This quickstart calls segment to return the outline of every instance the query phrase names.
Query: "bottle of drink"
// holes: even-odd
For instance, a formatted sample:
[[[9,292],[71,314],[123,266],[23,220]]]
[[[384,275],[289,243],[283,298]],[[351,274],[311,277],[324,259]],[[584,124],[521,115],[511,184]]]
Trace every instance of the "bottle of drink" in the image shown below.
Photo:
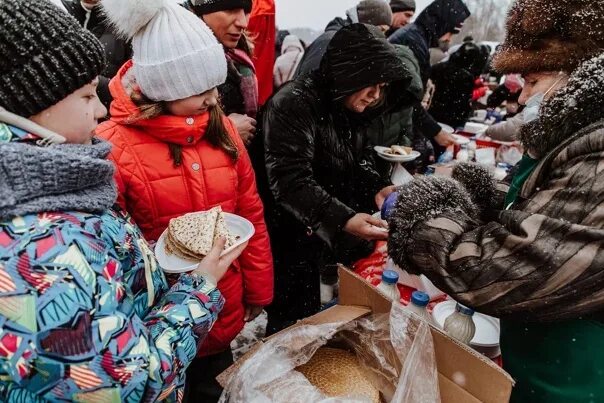
[[[450,336],[465,344],[469,344],[475,335],[476,327],[473,319],[474,311],[470,308],[457,304],[454,313],[449,316],[445,321],[444,326],[444,331]]]
[[[399,276],[396,271],[389,270],[385,270],[382,275],[382,280],[377,288],[390,299],[394,302],[400,302],[400,293],[397,286]]]
[[[467,145],[461,145],[461,149],[460,150],[457,154],[456,156],[456,160],[460,162],[466,162],[470,161],[469,157],[469,153]]]
[[[429,323],[434,325],[435,324],[431,315],[427,310],[427,306],[430,301],[429,295],[423,292],[419,291],[414,291],[412,294],[410,303],[407,306],[407,310],[416,314]]]

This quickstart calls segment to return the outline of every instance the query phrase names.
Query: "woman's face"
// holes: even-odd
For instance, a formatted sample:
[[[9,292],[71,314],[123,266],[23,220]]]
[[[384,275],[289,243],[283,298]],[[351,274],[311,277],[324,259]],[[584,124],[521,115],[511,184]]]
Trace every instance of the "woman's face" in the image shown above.
[[[107,110],[100,101],[96,93],[98,82],[97,78],[90,83],[85,85],[54,105],[37,114],[30,117],[32,121],[43,127],[61,135],[66,138],[66,143],[85,144],[90,144],[94,136],[94,132],[98,124],[98,120],[106,116]]]
[[[219,95],[216,87],[207,91],[200,95],[192,96],[184,99],[168,102],[167,107],[170,113],[177,116],[192,116],[202,114],[218,104]]]
[[[384,91],[385,83],[381,83],[368,87],[364,88],[348,96],[344,100],[344,106],[351,111],[358,113],[362,113],[369,107],[377,103],[383,95]]]
[[[544,100],[546,100],[555,94],[560,89],[565,86],[568,81],[568,76],[566,73],[556,72],[542,72],[538,73],[531,73],[524,76],[525,83],[518,102],[522,105],[526,105],[526,102],[533,96],[540,93],[546,94]]]
[[[225,47],[229,49],[235,49],[248,25],[248,15],[246,15],[244,9],[235,9],[233,10],[220,11],[203,15],[202,19],[210,28],[220,43]]]

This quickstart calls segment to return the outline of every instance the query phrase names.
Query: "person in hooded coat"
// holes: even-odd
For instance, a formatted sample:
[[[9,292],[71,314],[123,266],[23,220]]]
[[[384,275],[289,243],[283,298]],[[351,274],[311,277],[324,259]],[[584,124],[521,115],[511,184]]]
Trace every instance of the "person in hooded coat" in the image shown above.
[[[429,111],[432,117],[455,128],[464,126],[472,111],[471,103],[476,79],[480,74],[487,61],[482,57],[480,49],[475,43],[466,42],[457,51],[452,54],[447,62],[442,62],[432,67],[431,78],[435,86],[435,91]]]
[[[346,254],[347,249],[356,249],[362,253],[367,251],[365,240],[384,239],[381,223],[366,213],[373,213],[391,190],[390,183],[382,179],[374,169],[371,147],[367,147],[358,126],[362,121],[376,117],[382,112],[381,104],[396,101],[409,85],[411,78],[392,46],[376,36],[380,34],[375,27],[361,24],[353,24],[343,28],[335,34],[322,61],[320,70],[287,83],[268,102],[263,117],[266,169],[272,195],[271,200],[265,200],[269,214],[267,218],[275,259],[275,301],[269,308],[269,334],[317,312],[320,308],[319,289],[320,268],[331,259],[348,264],[356,258]]]
[[[413,273],[424,273],[439,288],[464,305],[501,319],[501,347],[504,367],[516,380],[511,402],[575,403],[604,400],[604,286],[604,177],[601,173],[604,159],[604,2],[600,0],[517,0],[508,15],[506,40],[494,58],[493,67],[504,73],[522,73],[526,82],[518,102],[526,105],[520,139],[527,151],[510,185],[494,183],[487,170],[475,165],[462,165],[453,172],[454,179],[430,177],[414,181],[400,189],[395,213],[389,220],[390,235],[388,249],[395,263]]]
[[[425,89],[431,73],[430,56],[430,48],[439,47],[439,41],[449,41],[454,33],[458,33],[463,22],[470,16],[470,12],[462,0],[436,0],[420,13],[415,22],[402,27],[389,36],[388,41],[393,44],[408,46],[414,54],[419,64],[423,84]],[[453,138],[443,131],[435,119],[426,112],[421,103],[417,103],[414,108],[413,121],[415,130],[428,139],[432,139],[440,146],[445,147],[454,143]]]
[[[338,17],[329,22],[325,29],[325,32],[313,41],[306,50],[305,55],[299,65],[295,75],[297,77],[312,72],[318,68],[333,36],[343,27],[356,23],[368,24],[378,27],[382,27],[383,31],[387,30],[392,23],[393,15],[389,5],[385,0],[362,0],[354,7],[346,11],[347,18],[345,19]]]
[[[294,78],[295,72],[300,62],[304,55],[304,47],[296,35],[288,35],[283,42],[281,50],[281,56],[278,57],[275,63],[273,72],[275,89]]]

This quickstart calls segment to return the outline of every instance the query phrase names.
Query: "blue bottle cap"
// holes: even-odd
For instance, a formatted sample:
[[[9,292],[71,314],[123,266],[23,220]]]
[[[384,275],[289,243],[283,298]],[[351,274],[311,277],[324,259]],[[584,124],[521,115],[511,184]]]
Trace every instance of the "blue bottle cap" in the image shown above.
[[[399,276],[397,272],[395,271],[389,270],[385,270],[382,275],[382,281],[388,284],[395,284],[398,282]]]
[[[382,206],[381,213],[381,217],[383,220],[387,220],[392,214],[395,208],[397,199],[398,199],[398,192],[395,191],[390,194],[385,200]]]
[[[456,311],[469,316],[473,316],[475,312],[474,310],[470,308],[457,303],[456,307]]]
[[[411,299],[411,303],[412,303],[417,306],[422,307],[426,307],[430,301],[430,299],[429,295],[423,292],[419,291],[414,291],[412,294]]]

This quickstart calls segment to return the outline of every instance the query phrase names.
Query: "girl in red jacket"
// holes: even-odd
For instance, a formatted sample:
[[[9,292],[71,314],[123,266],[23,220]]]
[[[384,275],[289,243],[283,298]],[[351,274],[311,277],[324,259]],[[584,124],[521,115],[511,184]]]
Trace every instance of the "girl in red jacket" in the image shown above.
[[[273,298],[272,257],[260,199],[256,190],[255,177],[247,152],[233,124],[223,114],[218,104],[217,86],[224,82],[227,74],[227,65],[223,49],[207,26],[200,19],[171,0],[104,0],[102,4],[110,20],[123,35],[132,39],[133,60],[126,63],[110,83],[110,90],[114,100],[111,106],[111,120],[100,125],[97,134],[114,144],[111,156],[117,166],[116,180],[120,195],[117,202],[133,215],[148,240],[156,241],[172,218],[191,212],[206,210],[218,205],[225,211],[245,217],[255,225],[255,233],[246,249],[217,285],[227,300],[225,306],[206,341],[199,349],[198,358],[188,370],[188,393],[200,401],[217,401],[221,391],[213,378],[232,362],[230,343],[242,329],[245,321],[254,319]]]

